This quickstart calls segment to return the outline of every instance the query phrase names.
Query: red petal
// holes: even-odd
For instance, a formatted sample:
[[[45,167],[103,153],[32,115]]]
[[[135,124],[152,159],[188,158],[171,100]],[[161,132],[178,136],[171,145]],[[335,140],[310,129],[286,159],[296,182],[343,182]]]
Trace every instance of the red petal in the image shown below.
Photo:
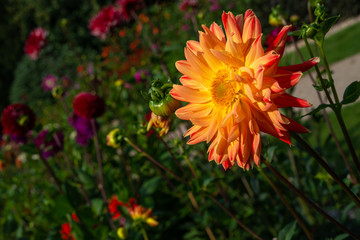
[[[299,71],[304,72],[308,70],[318,63],[320,62],[320,61],[319,57],[314,57],[316,58],[312,58],[300,64],[295,65],[285,66],[278,67],[278,70],[283,70],[296,72]]]
[[[297,98],[285,93],[286,94],[282,94],[277,97],[273,99],[273,103],[275,103],[276,104],[278,108],[291,107],[308,107],[312,106],[309,102],[303,99]]]

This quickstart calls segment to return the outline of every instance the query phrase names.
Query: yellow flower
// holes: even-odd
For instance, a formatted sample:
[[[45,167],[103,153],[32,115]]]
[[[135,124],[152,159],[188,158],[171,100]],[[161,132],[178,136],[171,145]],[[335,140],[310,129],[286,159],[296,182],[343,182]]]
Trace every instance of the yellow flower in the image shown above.
[[[131,198],[129,201],[128,211],[131,217],[134,221],[143,222],[147,224],[152,227],[154,227],[158,225],[159,224],[152,215],[152,209],[148,209],[142,206],[137,204],[135,199]]]
[[[121,227],[119,229],[118,227],[117,233],[118,237],[123,240],[124,239],[128,238],[127,237],[127,232],[125,228]]]
[[[279,108],[286,107],[307,107],[311,105],[306,101],[294,97],[284,92],[298,83],[303,72],[315,65],[319,60],[315,58],[297,65],[283,67],[277,66],[283,54],[288,32],[290,26],[283,27],[271,46],[265,52],[261,44],[261,26],[259,20],[251,10],[247,10],[244,16],[224,12],[222,16],[225,32],[214,22],[211,27],[203,26],[204,32],[199,32],[199,41],[188,41],[185,50],[186,60],[176,61],[176,67],[183,75],[180,79],[181,85],[174,85],[170,93],[174,98],[190,103],[174,112],[180,119],[192,121],[193,126],[186,132],[185,136],[190,136],[189,144],[194,144],[204,141],[210,144],[208,151],[208,159],[222,165],[226,169],[236,163],[242,168],[248,170],[254,163],[259,166],[261,150],[260,131],[274,136],[289,144],[290,140],[288,131],[307,132],[307,129],[280,113]]]
[[[117,148],[120,147],[122,138],[120,129],[115,129],[111,131],[110,131],[106,137],[107,143],[107,145],[113,147],[113,148]]]
[[[147,131],[149,131],[151,128],[153,126],[160,129],[159,135],[162,136],[167,134],[171,127],[172,123],[171,115],[170,117],[165,117],[159,116],[152,112],[151,115],[151,119],[150,119],[147,127]]]

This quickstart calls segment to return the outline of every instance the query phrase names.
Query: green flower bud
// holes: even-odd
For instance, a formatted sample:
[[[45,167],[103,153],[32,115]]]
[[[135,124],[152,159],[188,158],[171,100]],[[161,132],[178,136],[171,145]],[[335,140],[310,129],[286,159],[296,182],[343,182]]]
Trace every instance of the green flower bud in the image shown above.
[[[57,99],[61,98],[63,96],[64,92],[62,87],[58,85],[59,86],[55,86],[52,90],[52,96]]]
[[[172,88],[173,84],[169,82],[165,83],[164,83],[159,80],[155,80],[152,84],[150,90],[149,88],[148,94],[150,99],[149,103],[149,107],[153,113],[154,112],[157,115],[163,117],[168,117],[172,115],[176,109],[180,107],[180,102],[172,97],[169,93]]]
[[[309,38],[313,39],[318,32],[320,28],[320,26],[319,25],[315,23],[311,23],[310,26],[306,26],[305,29],[305,35],[308,39]]]
[[[120,129],[115,129],[111,131],[110,131],[106,137],[107,143],[107,145],[112,147],[115,148],[119,148],[121,145],[123,138],[122,134]]]

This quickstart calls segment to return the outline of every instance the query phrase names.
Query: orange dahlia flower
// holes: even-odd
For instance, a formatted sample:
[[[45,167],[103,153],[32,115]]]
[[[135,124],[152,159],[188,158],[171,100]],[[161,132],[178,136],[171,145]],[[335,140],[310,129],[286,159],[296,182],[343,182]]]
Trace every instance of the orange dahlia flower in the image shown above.
[[[297,84],[303,72],[307,70],[319,62],[318,58],[311,59],[301,64],[289,66],[277,66],[283,54],[288,32],[291,26],[284,26],[268,49],[264,50],[261,43],[262,34],[260,22],[252,10],[247,10],[244,16],[240,15],[235,16],[231,13],[223,13],[222,19],[225,30],[225,34],[217,24],[213,23],[210,28],[203,26],[204,32],[199,32],[199,41],[188,41],[185,50],[186,60],[176,61],[176,67],[183,75],[180,79],[181,85],[174,85],[170,93],[175,99],[190,103],[176,111],[177,117],[184,120],[190,120],[193,125],[184,136],[190,136],[189,144],[194,144],[204,141],[211,143],[208,149],[208,161],[214,160],[218,164],[222,164],[225,169],[232,166],[235,162],[242,168],[248,170],[254,163],[259,166],[261,150],[260,132],[268,133],[291,145],[288,131],[307,132],[306,128],[280,113],[279,108],[288,107],[309,107],[310,105],[307,101],[291,96],[285,91]]]

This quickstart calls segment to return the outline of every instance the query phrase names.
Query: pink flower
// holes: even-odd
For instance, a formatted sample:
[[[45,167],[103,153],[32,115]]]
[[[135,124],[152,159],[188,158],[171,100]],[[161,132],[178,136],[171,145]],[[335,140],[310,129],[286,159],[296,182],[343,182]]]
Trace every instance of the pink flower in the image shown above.
[[[57,84],[57,80],[59,79],[55,76],[51,74],[47,75],[42,79],[42,86],[45,92],[46,91],[51,91]]]
[[[91,18],[89,25],[89,29],[91,30],[92,35],[93,35],[103,40],[107,37],[112,27],[114,27],[120,23],[122,19],[121,14],[119,10],[113,6],[107,6],[109,7],[104,7],[101,11]]]
[[[44,47],[45,43],[46,43],[47,31],[40,27],[34,29],[29,35],[26,41],[25,48],[24,47],[25,52],[31,59],[35,60],[37,59],[41,49]]]

